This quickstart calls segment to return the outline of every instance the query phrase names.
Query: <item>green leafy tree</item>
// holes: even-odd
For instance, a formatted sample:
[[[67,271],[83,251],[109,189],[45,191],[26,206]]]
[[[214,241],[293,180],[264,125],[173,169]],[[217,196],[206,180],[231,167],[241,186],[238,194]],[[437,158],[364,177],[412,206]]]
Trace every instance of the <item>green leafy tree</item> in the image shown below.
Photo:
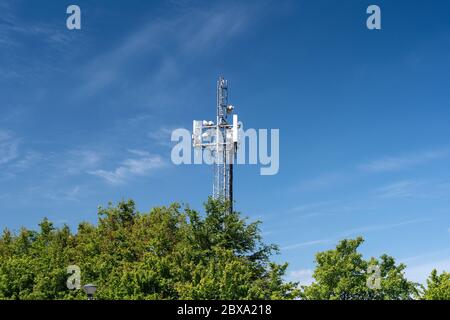
[[[315,281],[309,286],[302,286],[302,298],[311,300],[404,300],[416,298],[418,295],[418,284],[410,282],[404,277],[405,264],[396,265],[394,258],[384,255],[377,259],[364,260],[362,256],[357,250],[364,240],[360,237],[353,240],[343,240],[337,245],[336,249],[318,253],[317,252],[315,261],[317,265],[313,275]],[[377,276],[372,273],[368,272],[370,266],[379,270],[380,282],[378,286],[372,284],[372,277]]]
[[[431,274],[427,280],[427,287],[424,292],[423,299],[428,300],[450,300],[450,273],[445,271],[439,275],[436,270],[432,270]]]
[[[79,290],[69,291],[66,286],[68,265],[78,265],[82,271],[82,284],[94,283],[98,286],[97,299],[293,299],[299,296],[298,284],[283,281],[287,266],[271,262],[270,257],[277,252],[276,246],[263,244],[260,234],[259,222],[249,223],[236,212],[229,213],[229,203],[210,199],[205,204],[205,215],[201,214],[187,207],[183,209],[177,204],[152,209],[149,213],[137,213],[133,200],[123,201],[116,206],[100,207],[98,211],[98,224],[80,223],[76,233],[72,234],[67,226],[57,229],[47,218],[40,222],[40,231],[21,230],[16,236],[6,229],[0,239],[0,299],[85,299],[85,295]]]

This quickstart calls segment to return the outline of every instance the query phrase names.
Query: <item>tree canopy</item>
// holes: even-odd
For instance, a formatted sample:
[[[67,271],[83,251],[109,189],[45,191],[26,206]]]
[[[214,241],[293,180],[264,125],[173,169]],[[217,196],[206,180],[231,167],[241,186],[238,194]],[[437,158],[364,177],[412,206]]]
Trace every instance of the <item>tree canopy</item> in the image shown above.
[[[302,295],[303,299],[322,300],[403,300],[418,298],[420,286],[406,279],[403,272],[406,266],[403,264],[396,264],[394,258],[387,255],[383,255],[378,259],[372,258],[369,260],[364,260],[362,256],[357,250],[364,240],[360,237],[353,240],[343,240],[337,245],[336,249],[323,252],[317,253],[316,258],[316,262],[317,266],[314,272],[313,276],[315,280],[310,286],[303,286]],[[379,287],[368,285],[374,275],[367,271],[375,268],[379,269]]]
[[[122,201],[115,206],[99,207],[97,224],[81,222],[74,234],[67,225],[57,229],[49,219],[43,219],[37,231],[24,228],[17,232],[12,232],[6,229],[0,237],[0,299],[87,299],[82,290],[69,290],[67,282],[74,275],[68,274],[68,266],[76,266],[81,272],[80,278],[81,284],[94,283],[98,287],[96,299],[296,299],[321,300],[325,299],[360,300],[388,299],[392,300],[423,299],[450,299],[450,275],[447,271],[439,275],[435,269],[429,277],[426,288],[407,280],[404,274],[405,265],[396,263],[393,257],[384,254],[379,258],[364,259],[357,250],[363,242],[362,238],[342,240],[335,249],[317,253],[315,261],[314,281],[311,285],[299,287],[297,283],[285,281],[288,264],[277,264],[270,259],[278,252],[277,246],[265,244],[262,239],[258,222],[250,223],[237,212],[229,212],[229,203],[209,198],[205,205],[205,210],[203,214],[176,203],[166,207],[157,207],[145,213],[138,212],[132,200]],[[378,286],[372,287],[374,276],[379,278]],[[375,268],[379,274],[370,273]]]
[[[433,270],[430,276],[427,280],[427,287],[424,292],[423,298],[427,300],[450,300],[450,273],[445,271],[439,275],[437,270]]]
[[[177,204],[152,209],[149,213],[137,213],[133,200],[123,201],[116,205],[98,209],[98,224],[94,225],[84,222],[79,224],[77,232],[73,235],[67,226],[58,229],[47,219],[42,220],[39,231],[31,231],[23,228],[16,236],[6,229],[0,239],[0,299],[83,299],[86,295],[80,290],[68,291],[66,284],[68,277],[67,268],[70,264],[80,267],[82,284],[94,283],[98,286],[97,299],[294,299],[299,293],[295,283],[282,281],[288,264],[280,265],[270,261],[271,255],[277,252],[276,246],[263,244],[260,234],[259,222],[249,223],[236,212],[230,213],[227,202],[210,199],[205,204],[205,215]]]

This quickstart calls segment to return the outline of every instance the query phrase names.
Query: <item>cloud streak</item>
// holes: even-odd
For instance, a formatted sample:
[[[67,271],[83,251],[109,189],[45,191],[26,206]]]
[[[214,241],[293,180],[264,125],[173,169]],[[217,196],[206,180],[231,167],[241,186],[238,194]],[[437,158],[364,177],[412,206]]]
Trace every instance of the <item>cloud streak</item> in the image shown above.
[[[431,261],[429,260],[425,262],[413,265],[407,266],[405,273],[408,279],[419,283],[426,284],[426,280],[431,273],[433,269],[436,269],[439,273],[445,271],[449,272],[450,268],[450,259],[443,259]]]
[[[441,148],[438,149],[415,153],[403,156],[389,156],[358,165],[347,172],[332,172],[319,175],[313,179],[305,180],[295,187],[295,191],[303,191],[305,192],[323,190],[324,189],[356,181],[366,176],[362,173],[371,174],[376,174],[406,170],[410,168],[437,160],[450,157],[450,148]]]
[[[64,160],[64,170],[66,174],[73,175],[79,174],[81,173],[94,168],[100,163],[103,157],[103,154],[97,151],[90,150],[86,149],[81,149],[77,150],[72,150],[68,152],[63,156],[67,159]]]
[[[148,63],[149,60],[158,62],[149,76],[145,76],[134,86],[134,90],[148,94],[150,88],[157,88],[179,78],[185,64],[195,58],[218,51],[234,37],[241,33],[252,20],[258,8],[242,4],[227,4],[227,6],[215,6],[208,9],[192,8],[180,15],[175,14],[165,19],[155,19],[131,33],[120,43],[114,48],[106,53],[101,54],[83,68],[81,75],[84,79],[83,84],[75,94],[79,97],[94,95],[100,90],[111,88],[118,85],[122,85],[130,68],[135,69],[137,64]]]
[[[296,188],[297,191],[315,191],[319,190],[348,181],[352,177],[348,174],[336,173],[330,173],[328,174],[323,174],[315,178],[308,180],[304,181],[298,186]]]
[[[176,127],[171,127],[165,126],[167,127],[162,127],[157,130],[152,131],[148,133],[148,137],[152,140],[158,145],[166,147],[168,147],[172,146],[171,136],[172,132]]]
[[[333,240],[331,239],[322,239],[318,240],[314,240],[312,241],[302,242],[298,243],[282,247],[281,246],[281,250],[285,251],[290,250],[306,247],[313,246],[317,245],[330,243]]]
[[[387,199],[412,198],[447,198],[450,190],[450,184],[446,181],[434,181],[412,180],[402,180],[384,186],[376,189],[374,192],[377,197]]]
[[[343,238],[357,235],[361,235],[370,232],[382,231],[414,224],[430,221],[429,219],[414,219],[396,223],[376,225],[365,226],[348,230],[327,239],[324,239],[302,242],[286,246],[280,248],[284,251],[298,249],[306,247],[337,242]]]
[[[418,194],[418,188],[424,184],[414,180],[405,180],[403,181],[399,181],[385,186],[377,189],[376,192],[377,196],[384,198],[402,198],[413,197]]]
[[[309,285],[314,281],[313,276],[314,271],[311,269],[300,269],[298,270],[294,270],[289,272],[288,275],[288,280],[290,281],[299,282],[300,285]]]
[[[338,236],[338,238],[347,237],[354,235],[359,235],[370,232],[387,230],[391,229],[405,226],[415,224],[426,222],[431,220],[429,219],[411,219],[413,220],[408,220],[400,222],[388,224],[382,224],[366,226],[361,227],[348,230],[342,233]]]
[[[156,170],[160,169],[166,165],[165,163],[159,155],[152,155],[145,151],[137,150],[127,150],[136,157],[132,158],[128,158],[121,162],[120,166],[111,171],[105,170],[100,170],[88,171],[89,174],[102,178],[108,183],[112,185],[119,185],[126,182],[133,177],[142,176],[146,176],[152,173]]]
[[[0,131],[0,165],[3,165],[8,163],[14,159],[18,157],[18,148],[20,140],[16,138],[15,138],[9,133],[5,131]]]
[[[441,149],[429,151],[421,152],[404,156],[392,157],[387,157],[380,159],[375,160],[365,164],[359,166],[359,169],[366,172],[375,173],[379,173],[383,172],[403,170],[435,160],[448,157],[450,155],[450,151],[447,149]]]
[[[21,40],[26,37],[39,37],[41,38],[55,49],[63,45],[67,45],[69,40],[67,34],[64,29],[56,27],[36,21],[23,21],[17,16],[15,3],[12,1],[3,0],[0,4],[0,10],[1,14],[0,21],[0,43],[4,48],[11,47],[19,47],[25,45]]]

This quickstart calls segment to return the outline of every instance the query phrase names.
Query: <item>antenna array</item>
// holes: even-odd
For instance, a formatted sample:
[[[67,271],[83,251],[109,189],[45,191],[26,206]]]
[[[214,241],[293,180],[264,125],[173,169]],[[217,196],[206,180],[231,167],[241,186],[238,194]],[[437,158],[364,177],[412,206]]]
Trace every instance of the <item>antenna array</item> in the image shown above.
[[[194,120],[193,125],[193,146],[208,151],[214,165],[213,198],[225,200],[229,201],[232,207],[233,201],[233,166],[238,146],[238,129],[239,127],[237,114],[234,114],[234,107],[228,103],[228,82],[221,76],[217,82],[217,99],[216,122],[203,120],[203,121]],[[231,117],[232,121],[228,121]]]

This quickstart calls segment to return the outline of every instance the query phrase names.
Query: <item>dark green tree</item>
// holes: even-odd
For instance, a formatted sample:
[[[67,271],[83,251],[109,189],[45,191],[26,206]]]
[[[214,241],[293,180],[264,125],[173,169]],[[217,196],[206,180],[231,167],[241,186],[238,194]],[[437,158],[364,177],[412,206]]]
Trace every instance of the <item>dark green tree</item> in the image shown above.
[[[205,204],[205,214],[201,214],[187,207],[182,209],[178,204],[153,209],[148,213],[137,213],[133,200],[123,201],[116,205],[98,209],[98,224],[95,226],[85,222],[80,224],[76,233],[72,234],[67,226],[58,229],[46,218],[40,224],[40,230],[36,232],[23,229],[16,236],[6,229],[0,239],[0,299],[85,299],[82,290],[67,290],[66,283],[68,277],[67,268],[70,264],[80,266],[82,284],[94,283],[98,286],[97,299],[292,299],[299,296],[297,284],[283,281],[287,266],[271,262],[270,257],[277,252],[276,246],[263,244],[260,234],[259,222],[249,223],[236,212],[229,213],[229,203],[210,199]]]

